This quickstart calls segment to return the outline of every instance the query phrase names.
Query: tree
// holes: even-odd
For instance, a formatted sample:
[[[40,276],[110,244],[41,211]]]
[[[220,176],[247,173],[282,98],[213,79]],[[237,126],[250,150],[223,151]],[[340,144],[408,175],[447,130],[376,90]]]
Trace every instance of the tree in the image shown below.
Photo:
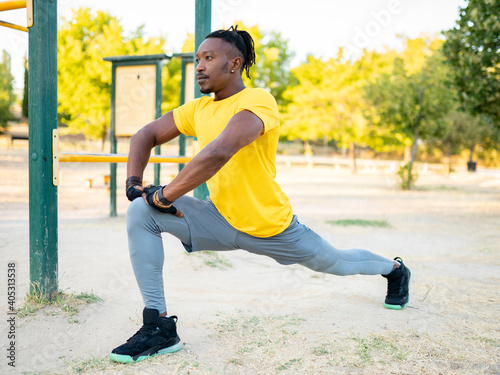
[[[283,97],[283,93],[288,86],[291,79],[290,72],[290,63],[294,54],[289,48],[289,41],[283,38],[280,32],[273,31],[266,33],[262,32],[257,25],[249,27],[245,26],[241,21],[235,21],[239,30],[245,30],[249,32],[254,40],[256,57],[256,63],[251,72],[251,80],[244,75],[244,82],[247,87],[260,87],[268,89],[277,101],[278,105],[283,106],[286,102]]]
[[[129,38],[123,36],[123,29],[116,17],[101,11],[93,12],[88,8],[81,8],[73,11],[71,20],[63,19],[58,34],[58,91],[59,115],[68,126],[69,132],[74,133],[82,132],[87,138],[104,140],[110,121],[110,101],[111,67],[108,62],[103,61],[103,57],[121,55],[139,55],[163,53],[164,37],[146,39],[143,34],[143,27],[139,27]]]
[[[481,114],[489,116],[493,120],[495,127],[500,128],[500,0],[470,0],[465,8],[460,9],[460,18],[457,22],[455,27],[445,32],[446,41],[443,47],[443,52],[448,62],[453,68],[454,84],[459,94],[459,99],[464,109],[474,115]]]
[[[0,63],[0,132],[3,132],[7,127],[7,121],[13,118],[10,109],[15,100],[15,96],[13,90],[13,82],[14,78],[11,72],[11,62],[10,55],[4,50],[2,56],[2,60]]]
[[[401,173],[413,182],[412,167],[416,159],[418,142],[432,136],[439,136],[445,128],[447,114],[454,108],[454,93],[447,82],[450,73],[448,67],[444,65],[442,56],[438,49],[441,43],[438,39],[418,38],[414,40],[407,40],[405,50],[401,56],[395,59],[392,74],[383,74],[373,83],[366,86],[365,93],[367,99],[372,103],[375,116],[370,118],[373,122],[389,129],[402,140],[407,139],[411,140],[411,160]],[[407,184],[403,181],[404,188],[411,188],[411,183]]]
[[[468,112],[460,111],[453,111],[448,116],[448,121],[442,133],[439,137],[433,137],[428,140],[427,146],[431,148],[438,148],[448,160],[448,168],[449,172],[453,171],[452,160],[452,156],[460,154],[465,149],[469,150],[470,154],[469,162],[473,162],[473,156],[474,150],[488,135],[487,128],[484,124],[485,118],[481,116],[471,116]]]
[[[173,58],[166,63],[163,70],[162,75],[163,98],[162,105],[162,113],[165,113],[178,107],[180,102],[180,86],[182,77],[181,74],[181,59],[177,58]],[[194,50],[194,34],[187,33],[183,46],[181,48],[181,53],[192,53]]]
[[[283,117],[282,135],[290,139],[299,138],[306,142],[319,138],[335,140],[336,144],[344,148],[349,148],[353,159],[353,171],[356,172],[356,148],[369,146],[376,148],[380,147],[379,140],[383,133],[383,129],[373,127],[365,118],[363,114],[367,109],[366,101],[363,96],[363,86],[383,71],[387,71],[392,54],[383,55],[365,51],[363,55],[358,61],[352,62],[344,60],[342,48],[336,57],[325,61],[308,55],[307,61],[292,69],[292,73],[297,81],[296,85],[287,89],[284,93],[284,99],[288,101]]]

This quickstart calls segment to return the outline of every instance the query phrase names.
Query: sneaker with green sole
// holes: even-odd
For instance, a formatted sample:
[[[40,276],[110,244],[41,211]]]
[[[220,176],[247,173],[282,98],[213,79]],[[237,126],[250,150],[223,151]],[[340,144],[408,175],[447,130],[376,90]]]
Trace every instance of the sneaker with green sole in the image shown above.
[[[112,350],[109,358],[113,361],[123,363],[131,363],[140,361],[152,356],[160,354],[176,352],[182,348],[182,343],[177,333],[176,326],[177,316],[165,317],[159,317],[159,310],[145,308],[143,311],[143,326],[124,344]]]
[[[381,275],[386,278],[388,282],[387,296],[385,300],[384,307],[389,309],[400,310],[407,306],[410,300],[409,291],[411,280],[411,271],[404,265],[403,261],[399,256],[393,259],[400,263],[400,267],[393,270],[389,275]]]

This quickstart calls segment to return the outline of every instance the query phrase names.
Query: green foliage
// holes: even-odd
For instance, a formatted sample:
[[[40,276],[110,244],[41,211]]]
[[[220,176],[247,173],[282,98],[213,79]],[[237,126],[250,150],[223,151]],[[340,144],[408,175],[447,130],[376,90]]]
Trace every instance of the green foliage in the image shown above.
[[[403,166],[401,166],[396,174],[398,178],[398,183],[401,189],[404,190],[409,190],[413,188],[418,178],[418,174],[413,170],[411,161]]]
[[[423,37],[412,40],[406,40],[406,48],[400,56],[395,58],[392,72],[383,74],[373,83],[368,84],[365,88],[365,96],[372,105],[372,109],[367,114],[372,121],[379,126],[387,128],[402,145],[412,145],[411,159],[409,163],[400,170],[403,181],[404,188],[411,188],[414,179],[411,169],[417,155],[417,147],[420,139],[424,140],[442,135],[446,128],[448,114],[456,107],[455,100],[455,93],[450,87],[448,80],[450,74],[449,67],[444,64],[442,55],[439,50],[442,43],[438,38]]]
[[[367,121],[364,115],[368,108],[362,89],[366,83],[372,81],[381,73],[387,71],[392,59],[392,52],[383,55],[372,52],[365,52],[361,59],[353,63],[345,60],[341,48],[336,58],[329,59],[326,62],[309,55],[306,62],[291,70],[298,84],[284,91],[284,98],[289,102],[282,118],[282,135],[289,139],[301,139],[305,141],[316,139],[325,139],[334,140],[337,145],[352,148],[369,146],[378,149],[383,147],[384,142],[379,141],[387,135],[385,130]],[[356,153],[352,152],[354,158]]]
[[[59,115],[67,123],[69,132],[74,133],[81,132],[91,139],[103,139],[109,126],[110,118],[110,102],[111,66],[109,62],[102,61],[104,57],[122,55],[139,55],[163,53],[164,37],[146,39],[143,34],[143,25],[128,37],[123,36],[123,29],[116,17],[101,11],[93,12],[88,8],[80,8],[73,11],[73,15],[70,20],[62,19],[58,35],[58,89]]]
[[[448,62],[453,68],[454,83],[459,94],[459,98],[463,108],[472,113],[488,115],[493,121],[495,127],[500,129],[500,4],[500,0],[469,0],[468,5],[460,10],[460,17],[455,27],[445,32],[446,40],[443,50]]]
[[[260,87],[268,89],[275,98],[278,104],[282,106],[286,104],[283,93],[289,85],[292,79],[289,66],[294,54],[289,47],[289,41],[283,38],[280,32],[273,31],[266,33],[262,32],[257,25],[247,27],[240,21],[235,21],[239,29],[248,31],[254,40],[256,57],[256,64],[251,69],[250,73],[251,79],[249,79],[244,75],[244,82],[246,87]]]
[[[10,55],[4,50],[2,56],[2,60],[0,63],[0,133],[4,131],[7,127],[7,121],[12,119],[12,114],[10,109],[15,100],[15,96],[13,90],[13,80],[14,78],[11,72],[11,62]]]

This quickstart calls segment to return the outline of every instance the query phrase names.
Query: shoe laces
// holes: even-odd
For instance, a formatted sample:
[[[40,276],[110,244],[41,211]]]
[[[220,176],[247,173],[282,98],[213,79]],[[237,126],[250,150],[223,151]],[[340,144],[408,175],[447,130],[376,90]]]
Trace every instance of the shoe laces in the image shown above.
[[[400,293],[401,288],[403,279],[403,276],[400,271],[400,273],[399,277],[393,278],[389,280],[388,281],[388,285],[387,294],[390,295],[399,295]]]
[[[158,327],[154,325],[143,325],[134,335],[127,340],[127,342],[139,341],[143,341],[152,334],[158,329]]]

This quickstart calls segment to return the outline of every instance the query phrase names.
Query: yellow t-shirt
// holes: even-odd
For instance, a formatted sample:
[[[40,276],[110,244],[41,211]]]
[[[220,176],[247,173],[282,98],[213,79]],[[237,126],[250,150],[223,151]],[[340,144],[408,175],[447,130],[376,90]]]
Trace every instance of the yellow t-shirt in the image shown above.
[[[237,113],[244,110],[250,111],[260,118],[264,125],[263,133],[255,141],[239,150],[207,183],[211,200],[224,218],[237,230],[258,237],[269,237],[280,233],[286,229],[292,220],[293,212],[289,200],[274,179],[276,175],[275,160],[279,134],[279,114],[275,99],[268,91],[258,88],[246,88],[233,96],[218,101],[206,96],[191,101],[173,111],[174,121],[179,131],[183,134],[197,137],[202,148],[219,136],[231,118]]]

